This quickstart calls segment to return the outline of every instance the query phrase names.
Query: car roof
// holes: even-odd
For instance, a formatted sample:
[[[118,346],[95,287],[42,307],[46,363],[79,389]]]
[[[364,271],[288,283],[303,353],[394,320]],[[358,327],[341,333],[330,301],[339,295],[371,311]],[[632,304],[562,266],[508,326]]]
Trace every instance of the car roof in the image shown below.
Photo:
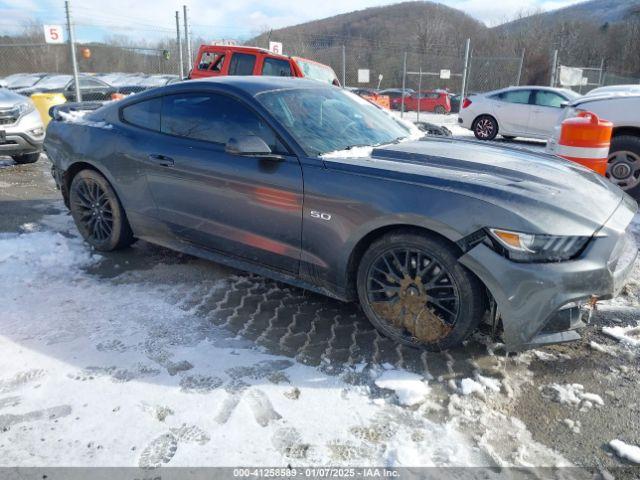
[[[304,78],[272,76],[220,76],[187,81],[166,87],[168,89],[187,89],[199,86],[209,86],[213,85],[228,86],[245,92],[253,96],[263,92],[281,89],[306,88],[338,88],[326,83]]]

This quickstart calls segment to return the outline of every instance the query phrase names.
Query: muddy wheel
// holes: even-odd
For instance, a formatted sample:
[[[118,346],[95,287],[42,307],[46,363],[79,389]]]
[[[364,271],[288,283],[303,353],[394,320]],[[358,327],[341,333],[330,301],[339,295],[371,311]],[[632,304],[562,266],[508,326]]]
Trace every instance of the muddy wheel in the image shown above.
[[[476,138],[480,140],[493,140],[498,133],[498,125],[496,121],[492,116],[484,115],[477,118],[474,123],[473,127],[473,131]]]
[[[99,173],[93,170],[82,170],[76,174],[72,181],[69,192],[70,208],[72,216],[79,231],[85,240],[96,249],[102,251],[111,251],[129,246],[134,240],[133,234],[128,222],[124,211],[114,191],[108,181]]]
[[[357,287],[360,304],[372,324],[384,335],[402,344],[437,351],[457,346],[477,328],[484,312],[484,296],[479,280],[457,261],[454,249],[443,240],[413,233],[394,233],[385,236],[373,243],[365,253],[359,266],[357,280]]]

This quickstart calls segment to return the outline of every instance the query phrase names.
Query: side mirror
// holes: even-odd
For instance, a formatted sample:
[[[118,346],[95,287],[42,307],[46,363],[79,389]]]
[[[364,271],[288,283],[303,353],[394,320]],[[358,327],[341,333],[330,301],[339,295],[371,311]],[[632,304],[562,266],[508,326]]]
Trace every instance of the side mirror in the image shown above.
[[[266,157],[273,158],[277,157],[272,152],[270,148],[263,139],[255,135],[245,135],[237,137],[231,137],[225,145],[225,152],[229,154],[235,155],[257,157]]]
[[[563,102],[560,105],[561,108],[566,108],[569,104],[569,102],[567,101]]]

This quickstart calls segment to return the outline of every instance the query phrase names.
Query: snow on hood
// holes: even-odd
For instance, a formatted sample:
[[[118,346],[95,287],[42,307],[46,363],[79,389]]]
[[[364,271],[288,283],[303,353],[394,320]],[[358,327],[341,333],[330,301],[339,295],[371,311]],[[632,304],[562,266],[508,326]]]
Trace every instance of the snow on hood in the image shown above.
[[[393,144],[391,143],[376,145],[355,147],[348,149],[332,151],[321,155],[320,158],[332,159],[349,158],[362,158],[370,156],[374,148],[384,147],[385,146]],[[402,118],[396,113],[383,109],[382,110],[396,121],[409,130],[408,136],[400,140],[400,142],[416,141],[424,137],[426,134],[411,122]]]

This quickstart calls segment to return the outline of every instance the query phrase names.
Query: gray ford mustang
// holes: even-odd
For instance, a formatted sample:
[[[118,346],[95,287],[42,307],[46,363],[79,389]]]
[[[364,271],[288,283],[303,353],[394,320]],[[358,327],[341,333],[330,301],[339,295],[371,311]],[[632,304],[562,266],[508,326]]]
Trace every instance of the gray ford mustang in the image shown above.
[[[603,178],[575,164],[546,155],[446,138],[418,138],[414,130],[373,105],[341,89],[301,79],[258,77],[230,77],[186,82],[152,90],[109,104],[82,117],[57,111],[47,130],[45,148],[53,164],[53,174],[82,236],[99,251],[128,247],[136,238],[254,272],[347,301],[358,300],[368,318],[383,333],[401,343],[439,351],[459,344],[486,321],[511,350],[576,339],[582,322],[580,306],[589,300],[610,298],[620,291],[636,259],[637,249],[627,229],[638,207],[633,200]]]

